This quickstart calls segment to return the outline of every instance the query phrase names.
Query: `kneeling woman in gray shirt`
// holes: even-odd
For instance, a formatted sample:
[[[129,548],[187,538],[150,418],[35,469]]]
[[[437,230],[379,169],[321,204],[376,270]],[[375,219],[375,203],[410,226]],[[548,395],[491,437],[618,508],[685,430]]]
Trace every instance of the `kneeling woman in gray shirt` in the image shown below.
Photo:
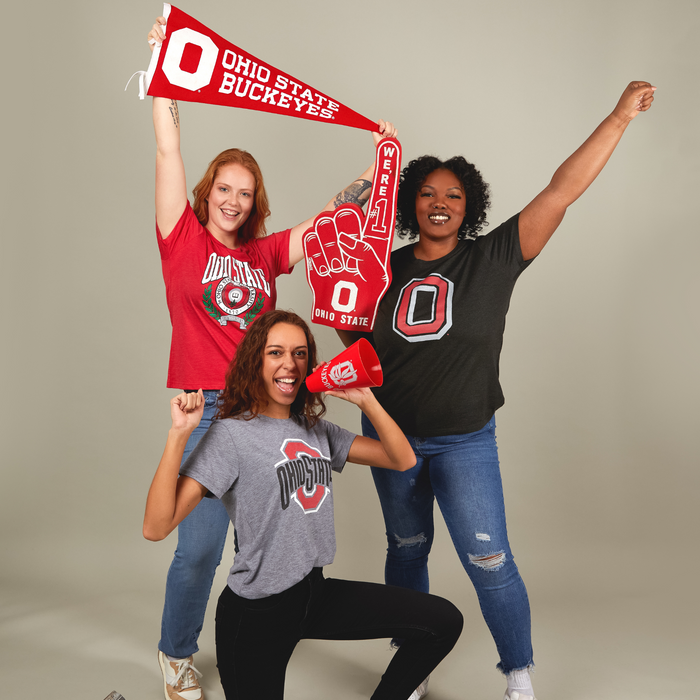
[[[457,642],[463,622],[460,612],[445,599],[407,589],[371,583],[323,578],[322,567],[333,562],[336,547],[333,519],[332,472],[341,472],[346,461],[402,471],[415,465],[415,456],[404,435],[367,388],[326,392],[360,406],[376,429],[379,440],[358,436],[320,418],[325,411],[322,395],[309,393],[304,382],[308,370],[316,365],[316,346],[307,324],[296,314],[279,310],[266,313],[254,322],[238,349],[227,376],[216,420],[180,469],[180,462],[187,439],[199,422],[204,407],[201,392],[180,394],[171,400],[172,428],[148,495],[143,532],[147,540],[163,540],[205,496],[219,498],[224,503],[236,531],[237,549],[226,587],[219,598],[216,616],[217,663],[227,700],[257,697],[273,700],[283,698],[286,666],[300,639],[346,640],[395,637],[403,640],[376,689],[372,700],[406,700]]]

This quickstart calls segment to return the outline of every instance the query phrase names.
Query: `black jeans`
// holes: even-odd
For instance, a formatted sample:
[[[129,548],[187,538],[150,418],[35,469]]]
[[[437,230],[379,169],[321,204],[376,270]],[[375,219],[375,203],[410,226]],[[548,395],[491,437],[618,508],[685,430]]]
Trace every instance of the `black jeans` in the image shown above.
[[[306,578],[286,591],[263,599],[250,600],[239,597],[226,586],[219,599],[216,614],[217,663],[226,700],[248,700],[252,698],[275,700],[283,698],[286,667],[297,643],[302,639],[351,640],[400,637],[401,644],[372,696],[372,700],[406,700],[454,646],[462,630],[463,618],[456,606],[443,598],[407,589],[379,584],[323,578],[322,569],[314,569]]]

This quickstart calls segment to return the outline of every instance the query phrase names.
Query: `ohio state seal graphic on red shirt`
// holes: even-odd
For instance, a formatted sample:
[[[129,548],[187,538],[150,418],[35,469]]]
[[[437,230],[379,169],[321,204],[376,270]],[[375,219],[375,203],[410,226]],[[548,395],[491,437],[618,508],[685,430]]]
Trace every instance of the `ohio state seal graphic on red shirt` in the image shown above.
[[[231,322],[237,323],[243,331],[256,317],[264,306],[266,297],[270,297],[270,285],[266,278],[264,270],[251,267],[248,262],[235,259],[231,256],[222,256],[212,253],[208,261],[202,280],[202,285],[210,283],[203,291],[203,302],[207,313],[220,324],[224,326]]]
[[[286,439],[280,449],[285,458],[275,465],[280,489],[281,509],[286,510],[293,500],[307,514],[318,512],[330,492],[331,476],[331,461],[316,448],[299,439]]]

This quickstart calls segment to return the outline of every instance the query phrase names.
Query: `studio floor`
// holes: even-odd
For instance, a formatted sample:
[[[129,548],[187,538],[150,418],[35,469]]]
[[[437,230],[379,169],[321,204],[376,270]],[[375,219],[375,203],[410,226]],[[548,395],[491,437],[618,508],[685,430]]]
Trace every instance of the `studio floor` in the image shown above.
[[[544,189],[557,168],[611,112],[628,82],[648,79],[658,88],[653,109],[635,119],[599,178],[573,206],[547,248],[519,279],[510,308],[499,371],[508,401],[496,417],[510,541],[531,600],[537,700],[699,700],[700,618],[698,407],[700,368],[698,193],[700,186],[698,70],[699,0],[447,2],[348,2],[260,0],[244,5],[198,0],[181,8],[234,44],[370,118],[388,118],[399,127],[405,163],[428,152],[445,159],[461,153],[481,170],[492,189],[491,232]],[[123,89],[132,72],[149,64],[146,35],[163,3],[119,2],[5,2],[3,118],[3,218],[0,278],[4,286],[0,439],[0,700],[102,700],[115,689],[127,700],[164,700],[157,654],[165,577],[176,542],[147,543],[141,535],[144,501],[170,425],[166,373],[171,328],[154,228],[154,142],[150,103]],[[368,166],[374,151],[369,133],[307,120],[181,101],[182,150],[191,189],[215,154],[234,146],[256,154],[274,210],[267,230],[282,230],[311,216]],[[471,587],[441,522],[430,562],[431,590],[453,601],[465,614],[465,629],[455,649],[433,673],[428,700],[502,700],[505,684],[496,669],[497,655]],[[391,656],[388,641],[300,643],[288,668],[286,700],[344,700],[369,698]],[[381,582],[386,538],[376,491],[368,470],[347,468],[334,496],[338,554],[326,575]],[[196,658],[208,700],[224,700],[215,664],[212,599]],[[301,267],[279,278],[278,305],[308,316],[313,300]],[[359,411],[339,400],[326,417],[357,433]],[[340,352],[340,342],[331,328],[313,325],[325,361]],[[232,553],[228,543],[211,598],[223,588]]]
[[[700,690],[692,681],[698,657],[696,579],[690,558],[668,557],[665,576],[659,569],[649,571],[643,552],[604,550],[560,556],[557,568],[547,568],[547,558],[534,555],[521,568],[528,584],[533,614],[533,633],[537,667],[534,684],[539,700],[647,700],[700,698]],[[82,543],[45,555],[45,565],[25,566],[24,573],[32,571],[31,582],[17,567],[3,572],[0,605],[0,656],[3,667],[2,697],[62,700],[102,700],[115,689],[127,700],[157,700],[163,697],[156,652],[162,595],[160,579],[171,550],[166,546],[153,550],[147,544],[108,550]],[[288,668],[286,699],[315,700],[369,698],[392,653],[386,640],[359,642],[301,642]],[[466,625],[457,646],[433,674],[430,689],[431,700],[502,700],[504,684],[495,666],[497,660],[493,644],[479,613],[475,596],[458,564],[441,569],[435,584],[463,610]],[[207,700],[224,700],[215,665],[213,607],[211,603],[195,663],[202,673]],[[327,570],[330,575],[350,577],[350,573],[335,565]],[[214,591],[224,587],[224,566],[217,573]],[[672,568],[675,582],[673,590],[664,590]],[[82,567],[77,564],[80,551],[84,558]]]

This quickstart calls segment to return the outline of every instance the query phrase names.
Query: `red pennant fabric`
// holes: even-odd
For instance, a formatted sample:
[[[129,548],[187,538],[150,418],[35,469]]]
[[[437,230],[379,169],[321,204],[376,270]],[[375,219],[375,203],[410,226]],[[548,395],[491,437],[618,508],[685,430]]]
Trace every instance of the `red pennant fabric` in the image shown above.
[[[338,329],[369,332],[373,329],[379,302],[388,289],[391,279],[390,258],[396,210],[401,157],[401,145],[394,137],[380,140],[377,149],[374,182],[366,220],[360,208],[354,204],[344,204],[332,212],[324,212],[317,216],[312,227],[305,232],[303,239],[306,262],[307,279],[313,293],[312,322]]]
[[[167,21],[165,40],[161,46],[155,48],[146,78],[149,95],[179,100],[228,106],[262,111],[375,131],[379,130],[377,124],[321,92],[264,62],[227,41],[196,20],[172,5],[164,4],[164,15]]]

